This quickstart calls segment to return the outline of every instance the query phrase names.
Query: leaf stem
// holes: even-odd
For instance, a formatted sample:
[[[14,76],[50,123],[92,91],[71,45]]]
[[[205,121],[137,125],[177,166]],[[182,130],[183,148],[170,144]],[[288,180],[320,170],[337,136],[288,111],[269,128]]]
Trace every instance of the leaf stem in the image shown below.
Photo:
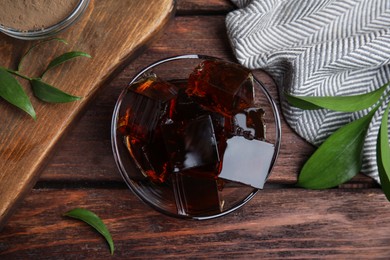
[[[25,59],[29,54],[32,50],[41,45],[47,42],[53,41],[53,40],[61,42],[65,44],[69,44],[63,39],[59,38],[52,38],[50,39],[44,40],[39,42],[28,49],[21,59],[18,65],[17,70],[17,71],[21,71],[22,67],[22,64]]]
[[[15,71],[7,68],[1,67],[0,68],[1,68],[12,74],[20,77],[27,80],[31,81],[33,79],[29,77],[20,73],[19,71]]]

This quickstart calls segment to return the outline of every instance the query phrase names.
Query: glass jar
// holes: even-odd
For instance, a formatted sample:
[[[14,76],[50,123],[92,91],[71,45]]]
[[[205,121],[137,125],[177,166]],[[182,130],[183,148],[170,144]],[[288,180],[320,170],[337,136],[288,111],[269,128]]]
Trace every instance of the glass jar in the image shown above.
[[[16,28],[11,28],[0,24],[0,32],[4,32],[3,33],[14,38],[25,40],[37,40],[51,37],[67,28],[77,21],[84,12],[89,4],[89,0],[80,0],[77,5],[69,15],[62,20],[55,24],[47,27],[34,30],[20,30]]]

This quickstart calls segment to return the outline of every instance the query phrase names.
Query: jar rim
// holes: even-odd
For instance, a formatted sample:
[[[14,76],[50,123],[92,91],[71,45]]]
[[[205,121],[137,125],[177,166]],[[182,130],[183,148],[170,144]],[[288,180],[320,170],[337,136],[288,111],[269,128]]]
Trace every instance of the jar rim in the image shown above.
[[[0,24],[0,31],[7,35],[18,39],[29,40],[33,40],[46,38],[54,35],[67,28],[75,22],[76,22],[81,15],[86,9],[89,4],[90,0],[80,0],[77,5],[66,17],[55,24],[44,28],[32,30],[21,30],[13,28]]]

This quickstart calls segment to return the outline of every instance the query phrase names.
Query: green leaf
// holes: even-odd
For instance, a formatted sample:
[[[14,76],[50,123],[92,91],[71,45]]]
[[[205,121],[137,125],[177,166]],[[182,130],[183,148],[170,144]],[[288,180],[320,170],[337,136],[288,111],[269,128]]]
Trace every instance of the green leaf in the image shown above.
[[[377,143],[377,162],[378,168],[382,189],[386,196],[390,202],[390,146],[388,137],[388,133],[389,129],[388,126],[388,122],[390,103],[389,103],[382,117],[382,120],[378,136]]]
[[[32,46],[31,46],[23,56],[20,61],[17,68],[17,71],[21,71],[22,67],[22,64],[24,60],[32,50],[41,45],[48,42],[52,41],[56,41],[61,42],[65,44],[69,44],[63,39],[59,38],[53,38],[49,39],[43,40]]]
[[[71,95],[64,92],[46,83],[39,79],[32,79],[30,82],[32,86],[33,92],[36,97],[43,101],[51,103],[63,103],[75,101],[80,99],[80,97]]]
[[[314,110],[324,108],[313,103],[306,100],[312,98],[314,97],[312,97],[294,96],[287,93],[285,93],[285,96],[287,100],[292,106],[297,107],[304,110]],[[318,97],[316,98],[320,98],[322,97]]]
[[[67,61],[81,56],[84,57],[90,58],[92,57],[88,54],[84,52],[76,51],[72,51],[63,54],[53,59],[49,64],[45,70],[42,74],[41,78],[44,76],[47,71]]]
[[[377,107],[367,115],[344,126],[339,129],[326,139],[324,143],[315,151],[305,164],[302,169],[299,176],[297,185],[301,187],[312,189],[324,189],[334,187],[347,181],[353,177],[360,171],[362,162],[362,152],[364,141],[368,127],[373,115],[377,109]]]
[[[390,83],[386,83],[380,88],[374,91],[365,94],[349,96],[328,96],[324,97],[306,96],[295,96],[285,93],[286,98],[288,102],[292,105],[302,109],[311,110],[315,109],[324,108],[337,111],[346,112],[353,112],[369,108],[373,105],[378,101],[389,84]]]
[[[27,113],[33,118],[36,119],[36,114],[34,109],[31,103],[29,98],[20,84],[11,74],[4,69],[0,67],[0,96],[13,105],[21,109]]]
[[[88,210],[80,208],[76,208],[74,209],[69,211],[64,214],[66,216],[77,219],[83,221],[91,226],[103,236],[106,240],[109,246],[111,254],[115,253],[114,252],[114,243],[112,239],[111,235],[106,226],[100,218],[94,213]]]

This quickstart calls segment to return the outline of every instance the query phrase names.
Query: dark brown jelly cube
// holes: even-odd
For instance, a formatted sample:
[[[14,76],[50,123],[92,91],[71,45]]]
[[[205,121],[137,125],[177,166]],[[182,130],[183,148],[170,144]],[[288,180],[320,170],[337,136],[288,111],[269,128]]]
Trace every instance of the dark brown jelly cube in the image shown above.
[[[118,129],[117,127],[118,132],[125,136],[130,135],[134,138],[145,141],[149,140],[159,121],[166,115],[170,105],[170,101],[176,97],[177,93],[177,88],[171,84],[160,80],[156,77],[151,77],[138,82],[130,86],[128,91],[122,101],[122,108],[119,112]]]
[[[196,169],[191,169],[181,172],[172,174],[172,180],[174,192],[178,213],[181,215],[195,215],[195,216],[211,214],[216,214],[221,212],[223,203],[218,190],[217,180],[213,178],[203,178],[200,174],[196,172]]]
[[[118,132],[125,136],[131,135],[133,139],[134,138],[145,141],[148,140],[156,127],[161,117],[167,106],[166,104],[149,98],[134,92],[129,91],[123,101],[127,103],[125,113],[118,119]]]
[[[253,84],[253,76],[250,71],[238,65],[219,61],[203,61],[193,72],[189,77],[187,92],[188,95],[204,107],[209,110],[221,113],[228,116],[234,115],[238,111],[253,106],[254,95]]]
[[[126,145],[131,156],[135,161],[137,165],[141,170],[142,174],[150,180],[155,183],[164,183],[167,179],[171,171],[169,167],[168,161],[168,157],[163,140],[160,135],[156,134],[153,138],[153,140],[148,143],[142,142],[137,139],[130,136],[126,136],[125,139]]]
[[[157,100],[161,102],[167,101],[172,99],[176,97],[178,92],[178,88],[174,85],[168,82],[162,80],[153,74],[148,77],[137,82],[133,83],[130,89],[135,92],[150,98],[150,99]]]
[[[162,133],[172,166],[173,172],[177,172],[193,168],[203,169],[211,174],[215,174],[214,170],[218,166],[219,160],[219,155],[216,137],[215,137],[213,125],[211,117],[209,115],[205,116],[202,116],[192,120],[177,122],[172,122],[162,125]]]
[[[153,148],[151,148],[152,144],[146,145],[137,139],[126,136],[125,139],[126,144],[131,156],[135,161],[137,166],[141,169],[142,174],[150,180],[155,183],[161,183],[165,182],[169,174],[169,170],[166,167],[166,161],[164,161],[164,154],[160,154],[159,160],[155,161],[154,153],[151,153]]]
[[[172,119],[175,121],[181,121],[194,119],[202,115],[209,113],[209,112],[204,110],[202,107],[186,94],[186,90],[184,89],[180,89],[178,93],[177,97],[175,101],[175,108],[172,114]]]

